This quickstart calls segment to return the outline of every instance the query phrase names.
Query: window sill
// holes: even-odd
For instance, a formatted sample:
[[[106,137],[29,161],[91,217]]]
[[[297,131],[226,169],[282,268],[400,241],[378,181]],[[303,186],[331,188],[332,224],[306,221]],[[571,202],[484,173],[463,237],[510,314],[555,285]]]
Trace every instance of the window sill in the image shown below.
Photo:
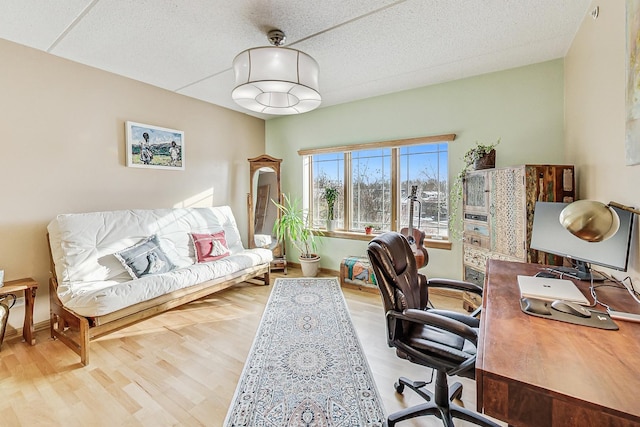
[[[344,231],[327,231],[323,229],[321,230],[313,230],[321,232],[324,237],[348,239],[351,240],[356,240],[369,241],[380,233],[375,233],[368,235],[362,232]],[[432,239],[426,238],[422,244],[426,248],[440,249],[447,250],[451,250],[452,245],[451,241],[443,239]]]

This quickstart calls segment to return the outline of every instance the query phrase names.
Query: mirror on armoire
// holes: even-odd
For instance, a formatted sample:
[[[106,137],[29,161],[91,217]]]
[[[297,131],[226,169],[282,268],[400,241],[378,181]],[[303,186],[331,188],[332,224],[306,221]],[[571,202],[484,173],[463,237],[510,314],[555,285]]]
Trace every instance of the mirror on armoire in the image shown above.
[[[281,203],[280,177],[280,165],[282,160],[265,154],[248,160],[250,165],[250,192],[248,196],[248,216],[249,220],[248,243],[250,248],[260,247],[270,249],[273,253],[274,260],[271,265],[271,270],[284,270],[285,275],[287,271],[286,259],[282,242],[279,242],[273,232],[273,227],[277,218],[278,210],[271,200]]]

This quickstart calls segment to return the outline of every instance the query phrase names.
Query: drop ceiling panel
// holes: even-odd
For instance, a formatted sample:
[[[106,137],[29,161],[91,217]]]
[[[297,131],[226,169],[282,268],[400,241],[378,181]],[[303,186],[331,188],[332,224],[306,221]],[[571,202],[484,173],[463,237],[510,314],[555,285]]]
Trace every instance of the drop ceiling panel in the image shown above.
[[[203,80],[179,91],[181,94],[195,98],[241,112],[247,112],[234,102],[231,97],[231,92],[234,86],[234,77],[232,69],[229,69],[217,75]],[[270,116],[252,112],[251,114],[258,117],[267,119]]]
[[[452,79],[462,62],[489,55],[495,63],[493,69],[503,69],[518,65],[511,57],[522,57],[521,53],[530,54],[543,51],[546,55],[535,55],[536,59],[548,60],[563,57],[583,16],[584,5],[560,13],[555,0],[544,0],[535,3],[549,6],[548,12],[534,19],[526,18],[531,12],[524,2],[510,5],[508,12],[499,7],[504,1],[493,0],[484,2],[463,1],[446,3],[437,1],[408,2],[308,40],[296,46],[314,56],[320,65],[320,92],[348,91],[354,87],[366,85],[368,93],[371,87],[379,86],[375,94],[388,93],[395,79],[401,80],[406,88],[421,86],[435,82],[429,76],[429,70],[451,64]],[[573,22],[567,22],[567,12],[575,17]],[[567,6],[578,2],[560,2]],[[350,40],[341,46],[340,40]],[[519,65],[533,63],[526,60]],[[378,28],[372,34],[370,28]],[[338,60],[336,51],[343,60]],[[404,25],[391,25],[400,22]]]
[[[55,48],[51,53],[171,90],[203,77],[201,69],[213,74],[229,66],[225,61],[235,51],[224,34],[233,34],[238,39],[246,38],[246,33],[242,29],[249,25],[248,19],[239,12],[240,8],[214,7],[214,2],[203,0],[189,0],[190,7],[179,7],[178,2],[166,0],[139,0],[135,1],[109,0],[100,0],[84,18]]]
[[[8,40],[42,50],[46,51],[74,20],[79,17],[85,8],[90,5],[91,0],[57,0],[53,1],[25,0],[0,0],[0,38]]]
[[[320,68],[320,88],[325,106],[563,57],[583,19],[587,19],[591,0],[452,0],[326,0],[321,2],[305,0],[119,0],[1,0],[0,5],[0,37],[41,49],[69,59],[262,118],[269,116],[244,111],[230,100],[234,82],[230,66],[235,55],[248,48],[267,45],[266,31],[278,27],[287,33],[287,46],[305,51],[318,61]]]
[[[362,2],[333,0],[320,2],[235,0],[231,1],[191,0],[187,3],[174,0],[140,0],[124,2],[120,0],[100,0],[73,30],[55,48],[51,53],[171,90],[180,89],[192,83],[227,70],[236,54],[250,47],[268,45],[266,32],[273,27],[267,23],[283,28],[290,41],[309,36],[349,19],[392,2],[386,1]]]

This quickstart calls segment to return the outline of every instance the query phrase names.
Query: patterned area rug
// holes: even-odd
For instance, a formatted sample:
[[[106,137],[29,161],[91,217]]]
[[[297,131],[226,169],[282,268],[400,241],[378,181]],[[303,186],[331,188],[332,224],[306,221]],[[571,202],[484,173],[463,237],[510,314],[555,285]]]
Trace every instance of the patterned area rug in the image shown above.
[[[337,278],[278,278],[275,283],[225,422],[225,426],[303,427],[347,427],[382,426],[386,418],[372,375],[354,328]]]

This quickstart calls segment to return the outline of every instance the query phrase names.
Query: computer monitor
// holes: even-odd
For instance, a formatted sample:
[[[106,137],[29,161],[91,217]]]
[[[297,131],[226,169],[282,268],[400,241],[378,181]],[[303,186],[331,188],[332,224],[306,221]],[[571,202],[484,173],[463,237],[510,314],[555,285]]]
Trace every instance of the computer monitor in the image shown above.
[[[590,268],[591,264],[621,271],[627,271],[629,252],[632,235],[634,213],[613,207],[620,219],[620,226],[617,232],[610,238],[601,242],[588,242],[580,239],[572,234],[561,225],[559,218],[561,212],[568,203],[537,202],[535,206],[530,248],[569,258],[573,262],[574,268],[568,269],[560,267],[554,268],[564,274],[583,280],[604,280],[600,275],[591,275]]]

